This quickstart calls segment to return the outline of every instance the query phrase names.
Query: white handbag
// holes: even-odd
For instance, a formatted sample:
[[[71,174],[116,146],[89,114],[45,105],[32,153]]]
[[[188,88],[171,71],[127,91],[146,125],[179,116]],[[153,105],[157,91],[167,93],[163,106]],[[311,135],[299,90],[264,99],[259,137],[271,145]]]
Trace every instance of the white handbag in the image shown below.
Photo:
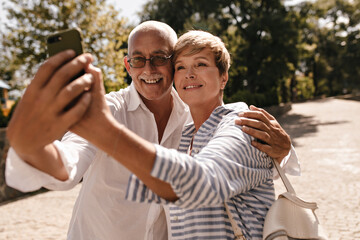
[[[297,239],[326,240],[327,238],[324,231],[321,226],[315,213],[318,205],[314,202],[306,202],[297,197],[293,188],[285,174],[276,161],[273,161],[277,171],[286,188],[287,192],[280,194],[278,198],[269,209],[265,219],[263,233],[263,240],[293,240]]]

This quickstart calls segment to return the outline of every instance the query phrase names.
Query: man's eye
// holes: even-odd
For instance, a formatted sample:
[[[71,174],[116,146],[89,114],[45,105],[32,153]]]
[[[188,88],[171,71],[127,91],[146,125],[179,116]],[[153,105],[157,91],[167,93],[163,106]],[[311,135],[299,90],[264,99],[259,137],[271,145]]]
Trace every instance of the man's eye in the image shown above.
[[[166,57],[162,56],[154,56],[153,59],[158,60],[166,60]]]
[[[163,63],[167,61],[167,58],[162,56],[155,56],[152,58],[153,62],[158,63]]]
[[[134,57],[133,60],[135,62],[139,62],[144,61],[145,58],[139,57]]]

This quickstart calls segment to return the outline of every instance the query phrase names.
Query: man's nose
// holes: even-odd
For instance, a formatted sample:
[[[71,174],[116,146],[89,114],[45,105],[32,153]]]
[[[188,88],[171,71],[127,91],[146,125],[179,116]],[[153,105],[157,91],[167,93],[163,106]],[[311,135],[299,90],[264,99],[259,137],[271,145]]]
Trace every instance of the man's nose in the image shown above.
[[[150,59],[146,59],[145,62],[145,64],[143,68],[143,71],[150,72],[152,71],[157,67],[155,66],[151,63]]]

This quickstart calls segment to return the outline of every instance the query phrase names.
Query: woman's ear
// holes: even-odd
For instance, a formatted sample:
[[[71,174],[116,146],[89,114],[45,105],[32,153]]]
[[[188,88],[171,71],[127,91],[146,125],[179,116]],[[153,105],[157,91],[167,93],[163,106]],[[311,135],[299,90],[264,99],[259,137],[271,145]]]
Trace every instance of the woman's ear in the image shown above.
[[[226,73],[222,74],[221,79],[221,90],[225,90],[224,89],[227,83],[228,79],[228,72],[224,72]]]

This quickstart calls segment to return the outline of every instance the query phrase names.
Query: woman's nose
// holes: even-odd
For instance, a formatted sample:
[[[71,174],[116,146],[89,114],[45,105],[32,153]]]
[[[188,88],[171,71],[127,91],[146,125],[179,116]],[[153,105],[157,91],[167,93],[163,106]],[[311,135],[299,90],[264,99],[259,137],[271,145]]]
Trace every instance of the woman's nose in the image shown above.
[[[189,68],[187,72],[185,77],[188,79],[195,79],[196,76],[195,75],[193,68]]]

